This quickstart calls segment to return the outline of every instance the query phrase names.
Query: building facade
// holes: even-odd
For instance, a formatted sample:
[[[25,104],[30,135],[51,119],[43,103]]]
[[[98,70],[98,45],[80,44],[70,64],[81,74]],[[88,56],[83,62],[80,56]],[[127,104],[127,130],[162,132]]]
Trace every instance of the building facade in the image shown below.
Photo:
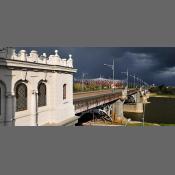
[[[73,62],[71,54],[68,59],[62,58],[58,55],[58,51],[55,49],[55,54],[47,57],[46,52],[40,55],[34,50],[27,54],[25,50],[22,50],[16,53],[14,48],[7,48],[0,51],[0,125],[21,126],[41,126],[46,124],[53,123],[60,125],[75,119],[73,100],[73,73],[77,72],[73,67]]]

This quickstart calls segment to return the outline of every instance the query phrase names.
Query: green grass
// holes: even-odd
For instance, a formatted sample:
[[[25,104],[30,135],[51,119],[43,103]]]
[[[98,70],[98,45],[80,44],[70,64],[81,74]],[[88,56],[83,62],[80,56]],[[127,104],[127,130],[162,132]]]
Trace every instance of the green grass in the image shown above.
[[[167,94],[162,94],[152,93],[151,92],[150,97],[158,97],[171,98],[175,98],[175,95]]]
[[[169,124],[168,124],[163,123],[158,125],[162,126],[175,126],[175,124]]]
[[[143,123],[128,123],[127,127],[128,126],[143,126]],[[145,126],[159,126],[159,124],[153,123],[149,123],[145,122],[144,125]]]
[[[175,124],[171,124],[159,123],[161,124],[155,123],[151,123],[145,122],[144,125],[145,127],[150,126],[175,126]],[[97,124],[101,125],[101,124],[109,126],[108,125],[110,126],[111,125],[122,125],[114,122],[110,123],[112,122],[97,121],[95,121],[95,122],[94,124],[95,124],[99,125]],[[143,127],[143,123],[141,122],[139,123],[128,123],[127,126],[139,126]]]
[[[144,125],[145,126],[175,126],[175,124],[171,124],[161,123],[149,123],[145,122]],[[126,126],[143,126],[143,123],[130,123]]]

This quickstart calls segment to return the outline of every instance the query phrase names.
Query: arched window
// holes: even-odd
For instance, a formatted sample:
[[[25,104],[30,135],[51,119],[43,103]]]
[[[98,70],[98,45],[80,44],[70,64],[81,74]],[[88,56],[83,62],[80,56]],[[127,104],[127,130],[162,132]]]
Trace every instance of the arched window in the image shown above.
[[[6,87],[5,83],[0,80],[0,120],[5,120],[5,109],[6,105],[5,101]]]
[[[44,83],[40,83],[38,86],[38,105],[39,107],[46,106],[46,85]]]
[[[64,84],[63,87],[63,100],[67,99],[66,98],[66,84]]]
[[[19,112],[17,111],[22,111],[27,110],[27,86],[23,83],[21,83],[17,85],[16,88],[16,111]]]

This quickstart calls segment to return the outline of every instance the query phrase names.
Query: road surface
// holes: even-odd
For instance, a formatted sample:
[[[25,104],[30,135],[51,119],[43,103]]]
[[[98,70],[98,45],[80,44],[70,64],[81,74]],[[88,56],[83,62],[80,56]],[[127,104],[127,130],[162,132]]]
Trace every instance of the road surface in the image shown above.
[[[89,97],[97,96],[107,94],[113,93],[112,92],[111,88],[110,90],[103,90],[97,91],[83,92],[74,93],[73,96],[73,98],[74,100],[81,99]],[[116,89],[115,92],[122,92],[122,89]]]

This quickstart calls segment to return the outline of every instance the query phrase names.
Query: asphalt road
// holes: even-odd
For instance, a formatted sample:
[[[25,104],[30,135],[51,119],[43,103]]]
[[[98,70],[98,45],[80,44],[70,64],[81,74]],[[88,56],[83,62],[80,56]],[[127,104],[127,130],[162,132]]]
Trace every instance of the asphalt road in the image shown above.
[[[84,92],[74,93],[73,95],[73,99],[80,99],[90,97],[101,95],[108,94],[112,93],[112,90],[99,90],[101,91],[96,91]],[[115,92],[120,92],[123,90],[121,89],[116,89]]]

